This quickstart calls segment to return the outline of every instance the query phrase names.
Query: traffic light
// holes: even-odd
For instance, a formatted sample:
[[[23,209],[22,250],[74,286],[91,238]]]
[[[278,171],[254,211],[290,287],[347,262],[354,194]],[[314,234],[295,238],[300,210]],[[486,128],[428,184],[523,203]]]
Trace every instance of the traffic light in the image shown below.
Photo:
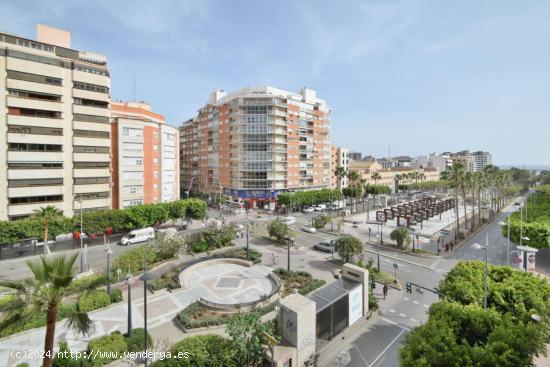
[[[408,293],[412,293],[412,287],[411,283],[407,282],[406,285],[406,292]]]
[[[374,276],[372,276],[371,279],[371,288],[374,289],[376,288],[376,280]]]

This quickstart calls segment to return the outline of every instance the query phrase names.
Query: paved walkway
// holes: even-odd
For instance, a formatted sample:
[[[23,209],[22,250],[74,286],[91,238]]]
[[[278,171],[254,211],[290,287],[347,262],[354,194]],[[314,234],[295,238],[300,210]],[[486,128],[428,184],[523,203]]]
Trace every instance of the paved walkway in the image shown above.
[[[261,265],[257,265],[252,268],[246,268],[247,272],[243,273],[232,264],[219,264],[213,269],[206,269],[195,275],[196,279],[189,288],[176,290],[171,293],[164,290],[148,296],[147,302],[148,310],[148,330],[155,330],[171,344],[183,338],[183,333],[174,326],[174,318],[183,309],[200,298],[207,298],[224,301],[226,297],[228,301],[255,296],[266,292],[262,287],[256,289],[257,284],[266,285],[262,283],[256,283],[257,279],[251,279],[251,284],[247,283],[246,275],[255,276],[266,275],[271,269]],[[89,340],[117,331],[127,333],[127,317],[128,311],[127,302],[122,302],[107,308],[89,313],[90,317],[95,323],[95,331],[87,336],[77,335],[66,327],[65,321],[57,321],[55,337],[56,343],[66,339],[72,352],[86,350]],[[43,349],[45,333],[45,326],[23,332],[1,339],[0,344],[0,366],[14,366],[25,361],[31,367],[42,365],[41,359],[16,360],[10,356],[11,352],[34,350],[39,351]],[[217,278],[221,279],[230,274],[239,278],[239,284],[224,298],[220,293],[216,283],[207,288],[200,279],[205,280]],[[136,286],[132,294],[132,312],[133,328],[142,328],[144,324],[143,311],[143,298],[139,298],[144,292],[135,292],[141,288]],[[152,332],[154,338],[157,339],[157,334]]]

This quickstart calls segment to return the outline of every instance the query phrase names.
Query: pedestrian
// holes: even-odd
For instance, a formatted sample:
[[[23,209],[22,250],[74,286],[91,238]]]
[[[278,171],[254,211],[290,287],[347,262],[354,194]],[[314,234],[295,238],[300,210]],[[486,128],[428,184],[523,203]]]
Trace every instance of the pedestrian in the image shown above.
[[[445,252],[448,252],[449,248],[449,243],[446,243],[445,246]]]
[[[450,248],[452,252],[453,249],[454,243],[454,240],[452,240],[450,244]]]
[[[388,288],[388,284],[389,283],[385,282],[383,287],[383,291],[384,301],[386,298],[386,296],[388,292],[389,286]]]

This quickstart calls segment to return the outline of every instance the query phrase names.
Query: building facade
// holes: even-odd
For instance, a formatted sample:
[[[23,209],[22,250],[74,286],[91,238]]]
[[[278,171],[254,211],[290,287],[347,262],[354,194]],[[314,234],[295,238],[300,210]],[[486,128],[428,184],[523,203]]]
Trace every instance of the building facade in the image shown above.
[[[473,172],[479,171],[483,171],[486,167],[492,165],[492,156],[489,152],[481,151],[476,151],[471,154],[472,158],[472,168]]]
[[[399,167],[395,167],[388,169],[384,168],[380,163],[373,161],[351,161],[350,166],[350,171],[359,173],[360,178],[365,180],[367,184],[376,185],[384,185],[390,187],[395,193],[395,183],[397,175],[401,176],[416,172],[423,174],[422,182],[432,181],[436,181],[440,179],[440,171],[434,168],[421,168]],[[414,183],[418,181],[411,179],[400,179],[399,183],[404,185]],[[371,176],[376,172],[379,174],[380,178],[375,181]]]
[[[340,190],[349,186],[349,180],[347,176],[349,172],[350,153],[348,148],[340,147],[334,146],[336,145],[331,145],[331,188],[338,189]],[[341,167],[344,169],[345,175],[339,178],[335,173],[336,167]]]
[[[59,208],[67,217],[79,212],[81,199],[83,210],[105,209],[111,207],[110,186],[110,79],[106,57],[93,53],[71,49],[71,33],[38,24],[36,40],[0,33],[0,89],[6,97],[0,99],[0,148],[2,152],[0,162],[0,220],[14,220],[32,215],[34,210],[50,205]]]
[[[450,155],[442,154],[438,155],[434,154],[431,154],[417,157],[417,163],[420,168],[434,168],[442,172],[447,170],[452,167],[452,159]]]
[[[228,94],[222,91],[213,92],[207,104],[200,109],[196,117],[185,122],[180,129],[181,186],[184,193],[189,189],[214,194],[224,193],[235,201],[244,202],[251,208],[264,206],[274,202],[277,194],[282,192],[326,188],[330,187],[330,138],[331,114],[326,102],[316,97],[315,91],[305,88],[298,93],[289,92],[269,86],[251,86]]]
[[[178,152],[179,140],[177,129],[166,124],[164,116],[151,111],[151,106],[143,102],[112,102],[112,120],[111,124],[113,164],[112,208],[119,209],[140,204],[147,204],[172,201],[179,198],[179,156]]]

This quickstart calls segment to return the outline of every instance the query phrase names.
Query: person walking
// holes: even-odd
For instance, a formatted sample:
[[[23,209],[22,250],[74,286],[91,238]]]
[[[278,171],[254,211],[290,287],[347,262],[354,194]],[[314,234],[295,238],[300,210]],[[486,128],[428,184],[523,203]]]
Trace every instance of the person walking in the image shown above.
[[[383,291],[384,301],[386,298],[386,296],[388,292],[389,286],[388,288],[388,284],[389,283],[385,282],[383,287]]]

